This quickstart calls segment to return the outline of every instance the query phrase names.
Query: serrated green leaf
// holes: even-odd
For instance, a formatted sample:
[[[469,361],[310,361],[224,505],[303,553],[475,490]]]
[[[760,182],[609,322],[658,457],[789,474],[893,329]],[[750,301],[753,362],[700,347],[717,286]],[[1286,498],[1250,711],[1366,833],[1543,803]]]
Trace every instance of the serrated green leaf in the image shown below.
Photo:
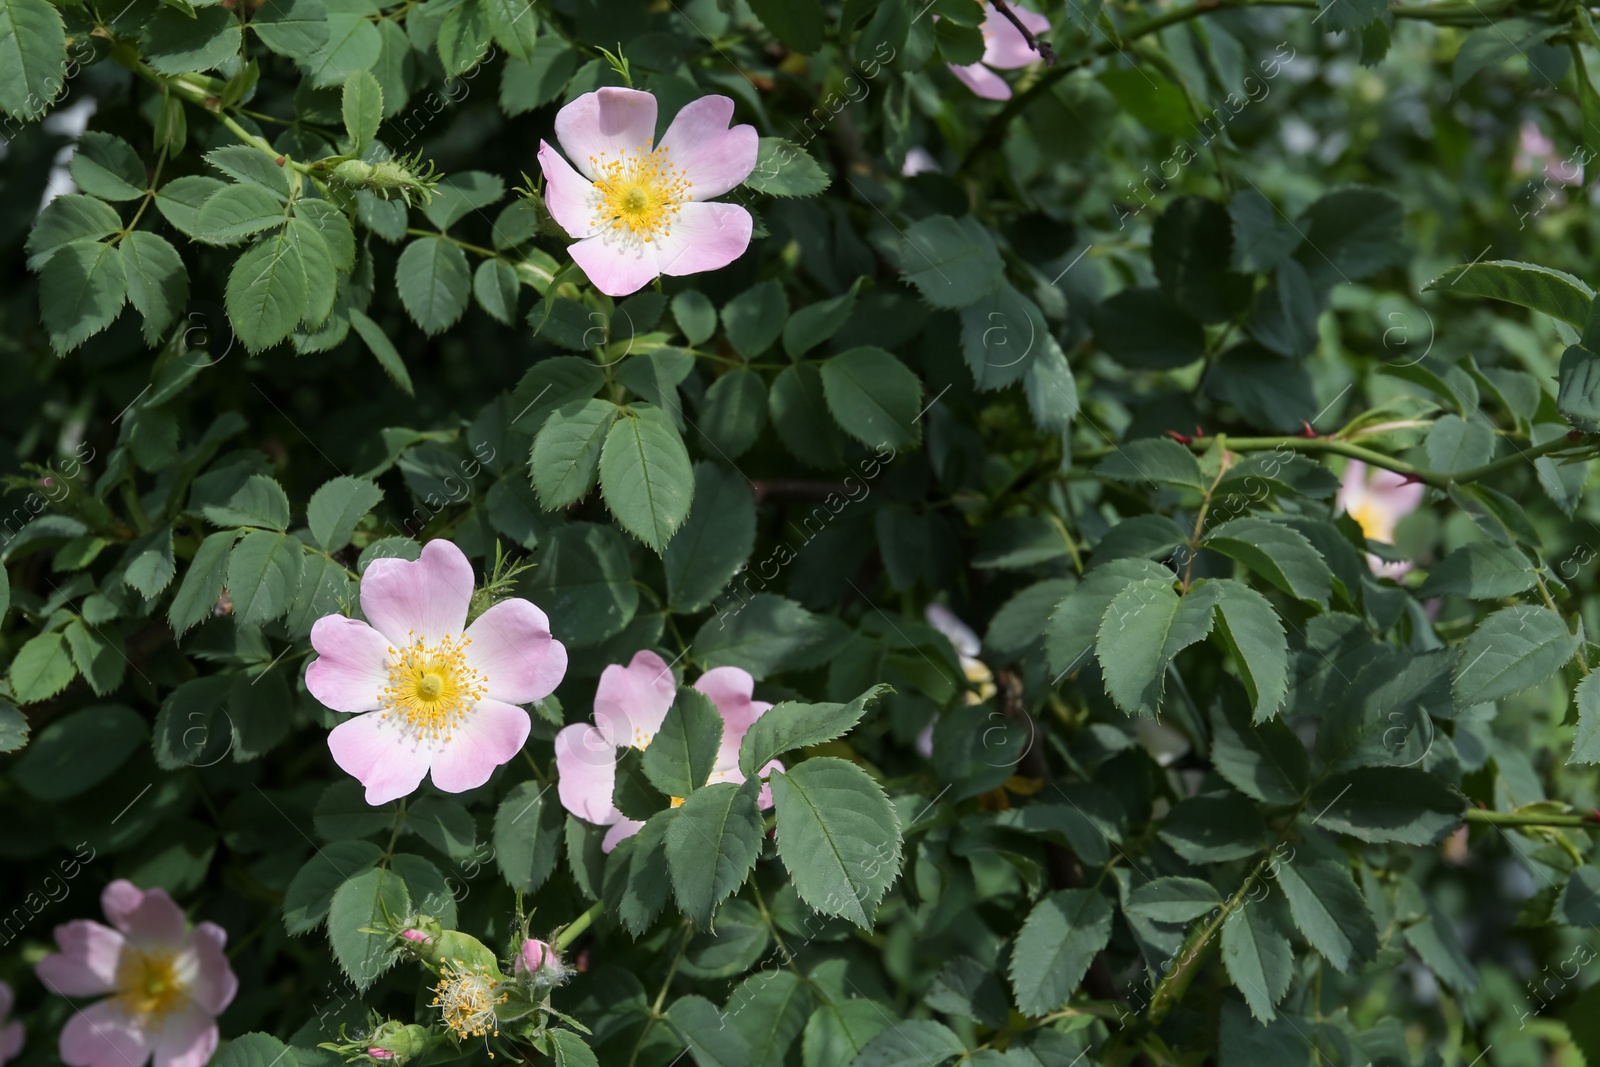
[[[1327,562],[1304,535],[1292,527],[1263,519],[1247,517],[1228,521],[1210,531],[1202,541],[1203,547],[1219,552],[1242,563],[1276,587],[1303,601],[1325,608],[1332,593],[1332,572]]]
[[[1002,263],[993,239],[978,221],[969,215],[956,219],[941,214],[918,220],[907,229],[901,256],[901,268],[907,280],[916,286],[929,303],[938,308],[959,309],[977,301],[993,289],[1001,277]]]
[[[348,545],[355,528],[363,516],[383,500],[383,491],[372,481],[345,476],[341,476],[323,484],[311,497],[307,507],[307,523],[313,535],[322,548],[331,553],[336,552]]]
[[[879,785],[857,766],[830,756],[806,760],[782,774],[773,776],[771,784],[777,815],[778,851],[801,898],[815,910],[847,919],[866,930],[871,928],[875,909],[899,871],[901,842],[898,818]]]
[[[41,314],[53,347],[59,355],[70,351],[107,327],[117,318],[127,299],[125,259],[114,245],[90,241],[76,241],[57,248],[43,267],[39,285]]]
[[[1037,1017],[1063,1008],[1077,988],[1094,957],[1106,945],[1111,933],[1112,907],[1109,899],[1094,889],[1059,890],[1037,903],[1024,923],[1013,946],[1010,974],[1017,1003],[1023,1013]]]
[[[679,686],[675,699],[643,758],[644,772],[657,789],[671,797],[686,798],[706,783],[716,762],[723,733],[723,722],[716,708],[707,697],[692,688]]]
[[[1561,616],[1545,607],[1523,604],[1505,608],[1487,617],[1463,644],[1454,677],[1454,693],[1457,705],[1463,707],[1492,702],[1543,684],[1569,660],[1579,648],[1579,638],[1571,634]]]
[[[334,841],[312,855],[293,877],[284,895],[283,916],[286,930],[291,936],[306,933],[322,925],[327,916],[334,895],[340,886],[353,877],[376,866],[383,852],[375,843],[359,840]]]
[[[661,409],[637,405],[623,410],[608,429],[599,462],[600,487],[608,508],[619,524],[660,555],[686,519],[693,501],[694,473],[683,440]]]
[[[805,703],[784,701],[769,709],[749,727],[741,743],[739,761],[741,772],[748,778],[755,778],[763,772],[769,762],[784,753],[830,741],[845,735],[864,717],[868,708],[893,691],[887,684],[873,686],[849,703]]]
[[[425,237],[413,240],[401,254],[396,270],[396,285],[403,304],[414,320],[430,337],[453,325],[465,311],[471,286],[471,277],[464,253],[458,246],[441,238]]]
[[[62,17],[55,5],[41,0],[0,0],[0,109],[17,118],[31,119],[40,115],[56,101],[66,80],[66,35]]]
[[[297,540],[287,535],[271,531],[257,530],[246,534],[231,551],[227,568],[227,586],[233,598],[235,618],[243,625],[257,626],[275,619],[287,612],[299,590],[305,552]]]
[[[376,78],[369,71],[354,71],[344,84],[341,103],[341,114],[352,152],[359,155],[376,136],[384,113],[382,90]]]
[[[1107,606],[1096,637],[1096,650],[1104,675],[1107,691],[1121,708],[1131,714],[1155,716],[1159,711],[1165,690],[1167,667],[1179,651],[1205,638],[1210,631],[1219,594],[1211,582],[1195,586],[1180,598],[1166,579],[1146,579],[1130,583],[1117,593]]]
[[[381,929],[391,920],[403,920],[409,914],[411,903],[405,882],[397,875],[381,868],[374,868],[348,878],[335,892],[330,903],[327,924],[334,957],[358,990],[366,990],[395,962],[397,953],[387,932],[364,933],[362,928]]]
[[[608,435],[621,410],[609,400],[596,398],[573,403],[551,413],[535,440],[531,456],[532,483],[545,510],[555,510],[569,506],[586,496],[594,486],[599,475],[601,454]]]
[[[914,447],[920,441],[921,383],[915,374],[893,355],[879,348],[861,347],[851,349],[821,364],[821,379],[828,408],[841,427],[854,438],[871,447],[897,449]]]
[[[699,926],[707,927],[717,906],[744,883],[761,852],[765,825],[757,804],[760,783],[714,782],[689,794],[678,810],[678,816],[666,833],[666,856],[675,894],[683,913]]]
[[[303,316],[307,300],[305,271],[300,259],[300,248],[285,230],[267,236],[250,247],[235,264],[229,275],[226,291],[227,313],[238,337],[252,353],[262,351],[286,339]]]

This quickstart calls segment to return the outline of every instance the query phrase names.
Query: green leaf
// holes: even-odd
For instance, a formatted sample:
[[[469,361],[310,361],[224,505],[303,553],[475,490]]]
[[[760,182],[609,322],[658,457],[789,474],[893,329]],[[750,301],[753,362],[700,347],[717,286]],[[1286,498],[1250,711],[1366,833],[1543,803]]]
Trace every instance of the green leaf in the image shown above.
[[[1305,245],[1298,256],[1316,289],[1367,277],[1380,269],[1403,262],[1407,253],[1400,239],[1405,211],[1399,198],[1387,191],[1364,186],[1348,186],[1325,193],[1307,210],[1299,226],[1306,232]]]
[[[1309,760],[1304,746],[1291,729],[1278,720],[1252,724],[1249,708],[1224,691],[1212,708],[1211,760],[1220,774],[1237,789],[1261,803],[1276,805],[1296,804],[1304,795],[1309,785]]]
[[[1582,928],[1593,928],[1600,920],[1600,867],[1585,865],[1573,870],[1562,890],[1559,902],[1559,914],[1567,924]]]
[[[250,247],[235,264],[229,275],[226,291],[227,312],[238,337],[252,353],[262,351],[286,339],[303,316],[307,300],[306,276],[299,246],[286,229],[270,235]]]
[[[489,49],[491,32],[488,14],[484,0],[464,0],[448,11],[438,28],[437,47],[439,57],[447,75],[457,76],[476,66]]]
[[[545,1035],[550,1044],[550,1054],[554,1067],[599,1067],[599,1062],[590,1048],[579,1035],[571,1031],[553,1028],[546,1031]]]
[[[843,295],[802,307],[790,316],[783,328],[783,343],[785,352],[792,359],[798,359],[813,348],[831,338],[846,322],[854,308],[857,294],[866,280],[863,276],[857,279]]]
[[[873,685],[850,703],[820,703],[812,704],[784,701],[771,708],[750,726],[741,743],[739,761],[741,772],[748,778],[756,778],[764,772],[768,763],[784,753],[824,743],[843,736],[860,722],[869,707],[893,690],[886,684]]]
[[[704,408],[698,428],[719,456],[731,462],[747,451],[758,439],[767,421],[767,385],[758,373],[744,368],[735,368],[719,377],[706,392]]]
[[[493,38],[515,59],[527,61],[534,57],[537,39],[538,19],[533,13],[535,8],[533,0],[485,0],[489,24]]]
[[[248,1033],[229,1041],[213,1061],[219,1067],[298,1067],[299,1061],[291,1049],[276,1038],[264,1033]]]
[[[1561,24],[1537,22],[1521,18],[1504,18],[1496,21],[1494,25],[1472,30],[1461,43],[1452,63],[1451,84],[1457,91],[1480,70],[1518,56],[1526,58],[1529,50],[1562,30]]]
[[[1369,842],[1395,842],[1414,845],[1430,845],[1442,839],[1460,825],[1466,804],[1460,793],[1436,777],[1418,768],[1371,767],[1352,770],[1326,779],[1314,789],[1306,809],[1319,812],[1314,821],[1316,825]]]
[[[63,634],[57,632],[33,635],[18,651],[10,666],[8,675],[13,695],[22,704],[36,703],[51,697],[62,691],[76,677],[77,671]]]
[[[759,782],[749,781],[740,786],[730,782],[713,782],[687,795],[666,835],[666,856],[675,894],[682,912],[700,927],[708,926],[718,905],[745,882],[761,852],[765,832],[764,821],[757,803],[761,787]]]
[[[1580,681],[1574,693],[1574,701],[1578,710],[1578,726],[1568,763],[1600,763],[1600,679],[1600,672],[1591,672]]]
[[[362,928],[381,929],[391,920],[404,920],[410,912],[411,902],[405,882],[398,875],[380,868],[374,868],[348,878],[333,895],[328,914],[329,937],[334,956],[342,969],[360,991],[367,989],[394,963],[397,953],[387,932],[364,933]]]
[[[318,53],[328,43],[329,25],[324,0],[263,0],[251,18],[250,27],[267,47],[277,53],[295,59],[304,59]]]
[[[1114,481],[1174,485],[1203,489],[1206,485],[1194,455],[1182,445],[1168,438],[1142,438],[1120,444],[1096,466],[1094,473],[1102,478]]]
[[[39,116],[57,100],[66,81],[66,36],[62,17],[55,5],[41,0],[0,0],[0,108],[15,118],[32,119]]]
[[[283,532],[287,530],[290,519],[290,506],[287,496],[279,484],[269,475],[255,474],[248,477],[224,505],[204,505],[201,510],[207,521],[219,526],[256,526]]]
[[[191,14],[163,5],[145,25],[142,36],[143,59],[159,74],[171,75],[212,70],[240,54],[242,43],[242,27],[231,9],[220,5],[201,8]]]
[[[145,342],[154,344],[177,319],[189,296],[189,279],[187,271],[177,251],[162,237],[147,231],[135,231],[126,235],[118,246],[124,260],[128,299],[143,317]]]
[[[409,396],[415,395],[410,376],[398,351],[381,328],[367,315],[355,308],[349,308],[348,313],[352,326],[388,376]]]
[[[835,1064],[857,1062],[856,1057],[893,1022],[892,1008],[861,996],[818,1006],[807,1023],[802,1042],[804,1067],[830,1067]]]
[[[817,52],[821,48],[827,23],[820,0],[752,0],[750,8],[772,34],[777,37],[793,51],[806,54]]]
[[[1222,924],[1221,955],[1229,977],[1242,994],[1256,1019],[1265,1024],[1276,1018],[1275,1005],[1283,998],[1293,977],[1294,963],[1292,947],[1283,930],[1281,897],[1270,895],[1259,901],[1246,901],[1236,908]]]
[[[768,593],[760,593],[732,605],[724,605],[721,615],[707,620],[696,633],[692,643],[698,657],[707,668],[730,665],[744,668],[760,681],[801,657],[822,639],[825,629],[818,618],[795,602]]]
[[[520,783],[508,793],[497,809],[494,820],[492,840],[497,866],[510,887],[526,894],[536,893],[553,871],[560,849],[563,811],[556,797],[547,797],[548,787],[532,781]]]
[[[1131,714],[1157,716],[1163,699],[1168,665],[1180,650],[1202,640],[1210,633],[1218,594],[1210,583],[1199,585],[1180,598],[1167,579],[1150,579],[1131,582],[1110,601],[1099,628],[1096,647],[1108,693],[1121,708]]]
[[[362,785],[353,779],[345,778],[328,786],[318,800],[314,813],[314,826],[319,836],[328,841],[333,841],[370,836],[382,832],[388,834],[396,825],[396,807],[393,803],[375,807],[367,804]]]
[[[286,891],[283,904],[283,916],[286,930],[291,936],[306,933],[321,925],[326,918],[335,893],[347,880],[376,866],[383,854],[378,845],[362,840],[335,841],[318,850],[295,874]]]
[[[427,796],[416,801],[406,813],[406,824],[432,846],[447,856],[458,860],[472,856],[476,849],[476,828],[472,815],[463,807],[454,801],[438,797]]]
[[[1168,205],[1154,225],[1151,238],[1151,261],[1164,292],[1186,313],[1205,323],[1223,322],[1247,306],[1253,286],[1253,280],[1230,269],[1233,257],[1233,231],[1228,211],[1221,203],[1198,196],[1185,196]]]
[[[801,898],[816,911],[845,918],[865,929],[871,929],[875,908],[900,870],[901,840],[898,817],[878,784],[856,765],[830,756],[806,760],[782,774],[772,775],[771,786],[777,814],[778,851]]]
[[[1077,989],[1092,960],[1111,938],[1112,908],[1109,898],[1095,889],[1058,890],[1035,905],[1018,934],[1012,949],[1010,976],[1019,1009],[1026,1015],[1041,1016],[1061,1009]]]
[[[747,1042],[737,1028],[728,1026],[725,1015],[710,1001],[700,995],[688,995],[677,999],[666,1012],[666,1019],[688,1046],[698,1067],[739,1067],[750,1062],[751,1051]]]
[[[1027,375],[1035,360],[1036,353],[1045,349],[1050,329],[1039,307],[1008,283],[1002,280],[993,292],[960,310],[962,352],[979,390],[996,390],[1010,385]]]
[[[744,1039],[750,1050],[749,1067],[784,1067],[789,1049],[802,1030],[812,1005],[812,997],[807,987],[791,972],[774,969],[760,971],[739,984],[729,997],[724,1014]]]
[[[693,346],[700,346],[717,331],[717,312],[710,299],[698,290],[686,290],[675,295],[671,304],[673,315],[686,340]]]
[[[967,1052],[966,1046],[955,1033],[939,1022],[922,1019],[898,1020],[874,1037],[851,1063],[851,1067],[938,1067]]]
[[[1093,325],[1096,342],[1119,363],[1127,367],[1145,370],[1175,369],[1197,361],[1205,355],[1205,336],[1202,324],[1180,310],[1164,292],[1154,288],[1125,289],[1100,305],[1093,311]]]
[[[1536,577],[1531,564],[1521,551],[1511,546],[1486,541],[1470,543],[1454,550],[1432,567],[1416,595],[1421,599],[1453,594],[1483,600],[1498,599],[1525,591],[1535,585]]]
[[[240,183],[258,188],[269,193],[281,204],[288,204],[291,192],[299,191],[301,179],[295,171],[254,147],[243,145],[228,145],[208,152],[205,158],[210,165]]]
[[[29,234],[25,248],[29,256],[27,265],[30,270],[40,270],[57,250],[74,242],[98,240],[121,229],[121,221],[116,210],[105,202],[82,194],[73,193],[55,197],[40,213]]]
[[[214,766],[228,755],[232,747],[232,734],[226,709],[230,680],[227,675],[204,675],[184,682],[167,695],[156,716],[153,743],[155,761],[163,770],[174,771],[187,767],[202,768]]]
[[[1060,601],[1050,616],[1045,633],[1047,658],[1051,669],[1058,677],[1081,668],[1094,650],[1102,621],[1111,602],[1129,583],[1141,580],[1166,580],[1169,584],[1176,578],[1167,567],[1142,559],[1118,559],[1093,568],[1081,583]]]
[[[127,285],[124,258],[114,245],[89,241],[77,241],[56,249],[42,269],[39,286],[42,318],[56,353],[64,354],[106,328],[117,318],[127,299]]]
[[[414,321],[431,337],[453,325],[465,311],[471,287],[471,277],[465,256],[459,246],[442,238],[424,237],[412,241],[401,254],[396,270],[396,285],[403,304]]]
[[[670,797],[686,798],[706,783],[716,762],[723,734],[723,723],[717,709],[706,696],[692,688],[680,686],[655,738],[645,752],[643,766],[645,774],[656,788]]]
[[[144,165],[134,148],[121,138],[102,132],[89,130],[81,134],[69,168],[73,182],[81,191],[105,200],[115,201],[136,199],[144,195],[148,182]]]
[[[73,710],[45,725],[10,769],[10,777],[24,792],[39,801],[54,802],[81,795],[110,776],[149,736],[145,718],[128,707],[109,703]],[[63,646],[59,655],[71,666]],[[33,638],[54,637],[60,639],[59,633]],[[12,664],[12,677],[16,676],[16,661]]]
[[[764,137],[759,140],[758,157],[754,168],[744,184],[760,193],[781,197],[808,197],[817,195],[826,190],[830,183],[828,175],[804,148],[782,138]],[[800,0],[799,6],[815,5],[816,0]],[[764,0],[768,3],[782,3],[784,0]]]
[[[570,649],[592,646],[622,631],[633,618],[639,602],[639,594],[629,562],[627,544],[615,527],[583,523],[568,523],[558,528],[548,542],[542,546],[543,560],[533,576],[534,600],[550,615],[552,631],[561,635],[562,642]]]
[[[424,213],[439,229],[446,229],[469,214],[495,203],[504,196],[504,182],[498,176],[481,171],[468,171],[455,172],[440,182],[433,197],[424,208]]]
[[[1247,517],[1228,521],[1210,531],[1202,542],[1202,546],[1239,561],[1276,587],[1305,602],[1325,608],[1332,593],[1332,573],[1326,561],[1302,533],[1286,525],[1261,519]]]
[[[175,575],[175,566],[173,550],[173,533],[171,527],[164,527],[153,531],[130,546],[124,564],[124,581],[149,601],[165,589]]]
[[[506,261],[499,259],[485,259],[474,272],[473,291],[481,307],[494,318],[507,325],[512,325],[516,322],[518,300],[521,285],[515,269]]]
[[[666,903],[670,881],[666,867],[665,850],[665,833],[680,815],[678,809],[666,808],[651,815],[639,833],[625,840],[614,850],[606,868],[604,890],[606,904],[635,938],[641,936],[655,920]]]
[[[1582,281],[1559,270],[1513,261],[1484,261],[1452,267],[1422,288],[1426,291],[1439,291],[1459,297],[1492,299],[1527,307],[1568,323],[1580,331],[1584,328],[1595,292]]]
[[[728,585],[748,559],[754,544],[756,515],[753,497],[743,476],[710,463],[695,463],[694,507],[681,530],[668,545],[664,557],[669,607],[678,614],[689,614],[707,607]]]
[[[1495,433],[1492,425],[1482,418],[1469,421],[1456,414],[1448,414],[1437,420],[1428,435],[1426,444],[1430,468],[1444,474],[1458,473],[1487,463],[1492,456],[1495,443]]]
[[[1128,916],[1166,924],[1178,924],[1187,923],[1209,913],[1222,904],[1222,898],[1214,886],[1197,878],[1166,876],[1145,882],[1128,894],[1125,911]]]
[[[383,491],[372,481],[345,476],[341,476],[324,483],[311,497],[307,507],[307,521],[312,534],[323,549],[330,553],[336,552],[348,545],[355,527],[364,516],[383,499]]]
[[[342,93],[341,112],[345,129],[350,142],[352,152],[359,155],[376,136],[383,117],[383,92],[377,80],[367,71],[356,71],[345,81]]]
[[[623,410],[608,430],[599,463],[600,486],[608,508],[619,524],[660,555],[686,518],[693,500],[694,474],[685,445],[677,431],[661,409],[640,405]]]
[[[27,719],[14,705],[7,701],[0,700],[0,753],[10,753],[18,751],[27,745],[29,739],[30,725]]]
[[[1352,965],[1375,958],[1378,947],[1378,933],[1370,908],[1344,862],[1328,860],[1291,860],[1275,865],[1277,882],[1283,890],[1295,923],[1308,942],[1339,971],[1348,973]]]
[[[1600,356],[1580,343],[1566,347],[1559,365],[1557,405],[1558,412],[1576,428],[1586,432],[1600,432]]]
[[[769,279],[744,291],[723,306],[721,314],[723,326],[729,341],[740,355],[747,359],[753,359],[767,350],[780,336],[788,315],[788,301],[781,283],[775,279]]]
[[[1096,77],[1127,113],[1152,132],[1166,137],[1183,138],[1193,136],[1190,111],[1183,90],[1158,71],[1127,68],[1102,72]]]
[[[1260,807],[1237,793],[1227,792],[1221,794],[1191,797],[1174,806],[1158,836],[1184,859],[1195,864],[1208,864],[1246,858],[1259,852],[1265,845],[1267,831]]]
[[[210,617],[224,586],[228,556],[239,531],[226,530],[207,536],[198,549],[168,610],[168,619],[175,634],[180,637],[189,629]]]
[[[326,43],[295,56],[315,87],[328,87],[342,84],[356,70],[371,70],[381,57],[383,49],[383,36],[370,17],[370,7],[361,0],[346,2],[327,0]]]
[[[71,651],[74,663],[97,696],[107,696],[120,686],[128,663],[120,630],[113,628],[102,630],[92,630],[79,620],[73,620],[65,629],[64,634]]]
[[[1455,672],[1453,689],[1457,706],[1464,708],[1503,699],[1546,682],[1577,652],[1581,639],[1569,633],[1563,617],[1546,607],[1523,604],[1501,609],[1484,620],[1462,645]]]
[[[1284,625],[1266,598],[1245,584],[1232,579],[1220,579],[1207,584],[1216,588],[1218,631],[1228,649],[1252,704],[1255,721],[1259,722],[1274,717],[1283,705],[1288,689],[1289,657]]]
[[[549,511],[567,507],[580,500],[592,490],[599,474],[601,455],[607,436],[622,410],[609,400],[596,398],[573,403],[551,413],[536,437],[531,454],[532,483],[544,508]]]
[[[341,209],[327,201],[308,197],[301,197],[295,201],[293,208],[294,216],[313,226],[328,250],[331,262],[335,270],[342,273],[351,271],[355,263],[356,249],[354,234],[349,218]]]
[[[917,221],[908,228],[901,256],[901,267],[907,280],[915,285],[929,303],[938,308],[959,309],[979,300],[994,288],[1001,278],[1002,263],[993,239],[980,223],[969,215],[956,219],[943,215],[935,215]]]
[[[821,373],[815,364],[799,364],[783,369],[773,381],[769,397],[769,408],[773,426],[786,448],[808,466],[831,469],[842,463],[843,455],[838,425],[829,414]]]
[[[824,362],[821,367],[821,377],[828,408],[843,429],[853,437],[871,447],[897,449],[915,447],[920,440],[921,382],[901,361],[883,349],[858,346]]]
[[[287,535],[270,531],[258,530],[247,533],[230,553],[227,570],[227,586],[233,597],[235,619],[242,625],[257,626],[272,621],[287,612],[299,589],[305,552],[297,540]]]

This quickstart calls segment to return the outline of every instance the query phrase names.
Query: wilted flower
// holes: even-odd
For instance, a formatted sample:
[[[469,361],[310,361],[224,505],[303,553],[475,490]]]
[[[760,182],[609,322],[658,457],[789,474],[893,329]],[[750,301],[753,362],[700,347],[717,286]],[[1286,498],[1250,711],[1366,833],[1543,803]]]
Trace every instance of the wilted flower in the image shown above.
[[[990,3],[986,3],[981,32],[986,46],[980,62],[965,66],[949,65],[951,72],[977,95],[985,99],[1001,101],[1010,99],[1012,91],[1008,83],[994,71],[1018,69],[1029,65],[1039,58],[1022,33]],[[1027,29],[1036,35],[1050,29],[1050,19],[1013,3],[1010,8]]]
[[[0,1066],[17,1056],[24,1044],[24,1025],[19,1021],[7,1022],[13,1003],[13,994],[11,986],[0,980]]]
[[[432,1005],[441,1008],[444,1025],[460,1040],[470,1037],[499,1036],[496,1008],[510,999],[506,993],[498,992],[499,980],[483,965],[470,966],[460,960],[441,962]]]
[[[143,890],[121,878],[105,887],[101,903],[112,927],[90,920],[75,920],[55,928],[55,939],[61,951],[42,958],[35,970],[48,990],[67,997],[110,996],[74,1013],[60,1033],[60,1058],[71,1067],[140,1067],[154,1056],[155,1067],[203,1067],[218,1046],[219,1034],[215,1019],[235,997],[238,984],[223,952],[227,933],[215,923],[203,922],[190,929],[183,912],[162,889]]]
[[[1337,497],[1338,506],[1355,520],[1368,540],[1392,545],[1398,523],[1421,505],[1426,487],[1395,472],[1380,469],[1369,479],[1367,464],[1358,460],[1350,460],[1346,466]],[[1410,570],[1411,564],[1405,561],[1388,563],[1369,553],[1368,564],[1376,575],[1397,578]]]
[[[743,254],[754,229],[750,213],[739,205],[705,202],[743,183],[756,165],[759,138],[751,125],[728,126],[735,104],[725,96],[705,96],[683,107],[656,146],[657,101],[651,93],[608,86],[580,96],[559,111],[555,124],[557,140],[576,168],[543,141],[537,155],[546,180],[545,203],[552,217],[576,242],[568,251],[598,289],[612,297],[630,295],[661,274],[677,276],[719,269]]]
[[[364,784],[368,803],[376,805],[411,794],[431,770],[434,786],[451,793],[476,788],[521,749],[531,728],[528,713],[519,706],[549,696],[566,672],[565,646],[552,638],[546,614],[524,598],[505,599],[466,625],[475,580],[469,561],[453,542],[429,541],[416,562],[390,558],[372,561],[360,583],[361,607],[371,624],[339,615],[323,616],[312,628],[311,639],[318,656],[306,669],[306,684],[313,696],[333,710],[354,715],[329,733],[329,747],[337,764]]]
[[[676,698],[676,683],[669,667],[656,653],[646,650],[638,652],[627,667],[614,664],[605,668],[596,691],[593,726],[579,723],[567,726],[556,736],[555,745],[559,775],[558,794],[568,812],[597,825],[610,827],[601,844],[608,852],[621,840],[638,832],[644,823],[625,817],[612,802],[618,746],[647,749]],[[772,704],[752,699],[754,680],[749,673],[737,667],[718,667],[704,673],[693,686],[712,701],[723,721],[722,741],[708,782],[745,782],[738,764],[739,747],[748,729]],[[771,807],[770,787],[762,787],[761,806]],[[760,774],[783,767],[774,760]]]

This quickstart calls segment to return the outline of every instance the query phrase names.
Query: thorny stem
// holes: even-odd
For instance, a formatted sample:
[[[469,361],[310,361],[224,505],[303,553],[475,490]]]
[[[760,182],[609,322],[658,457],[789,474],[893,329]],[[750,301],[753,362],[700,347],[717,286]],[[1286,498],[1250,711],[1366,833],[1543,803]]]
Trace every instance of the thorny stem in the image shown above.
[[[1226,460],[1227,438],[1220,434],[1216,440],[1221,450],[1217,474],[1210,486],[1206,489],[1198,511],[1196,520],[1188,545],[1188,556],[1184,569],[1182,584],[1185,591],[1189,589],[1194,561],[1197,555],[1201,537],[1211,501],[1216,489],[1229,468]]]

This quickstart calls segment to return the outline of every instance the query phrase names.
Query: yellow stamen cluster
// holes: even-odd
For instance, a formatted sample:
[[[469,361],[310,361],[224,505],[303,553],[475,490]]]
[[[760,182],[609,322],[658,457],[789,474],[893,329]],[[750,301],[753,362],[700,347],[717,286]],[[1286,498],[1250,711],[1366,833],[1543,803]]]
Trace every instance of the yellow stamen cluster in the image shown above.
[[[1351,513],[1351,517],[1357,522],[1366,538],[1379,541],[1388,542],[1393,538],[1393,524],[1388,514],[1380,507],[1370,500],[1363,500]]]
[[[677,214],[682,204],[693,199],[692,184],[684,173],[666,158],[669,146],[654,148],[648,142],[634,150],[623,150],[613,159],[608,159],[609,152],[589,157],[590,170],[596,175],[594,187],[598,197],[595,220],[590,223],[592,228],[609,222],[610,229],[624,236],[651,242],[656,235],[669,236],[672,217]]]
[[[188,1003],[187,990],[178,977],[174,953],[149,953],[125,947],[118,961],[115,977],[117,992],[116,997],[129,1015],[162,1017]]]
[[[436,984],[432,1004],[441,1008],[445,1026],[453,1032],[458,1040],[470,1037],[498,1037],[495,1010],[496,1005],[505,1003],[509,997],[506,993],[495,994],[499,981],[491,976],[483,964],[470,968],[461,960],[447,961],[441,956],[440,979]]]
[[[419,737],[450,741],[452,729],[459,726],[476,702],[486,694],[487,686],[480,673],[467,664],[464,651],[471,641],[464,636],[446,635],[431,645],[419,638],[402,649],[389,648],[389,684],[379,696],[386,708],[381,717],[397,719],[403,728]]]

